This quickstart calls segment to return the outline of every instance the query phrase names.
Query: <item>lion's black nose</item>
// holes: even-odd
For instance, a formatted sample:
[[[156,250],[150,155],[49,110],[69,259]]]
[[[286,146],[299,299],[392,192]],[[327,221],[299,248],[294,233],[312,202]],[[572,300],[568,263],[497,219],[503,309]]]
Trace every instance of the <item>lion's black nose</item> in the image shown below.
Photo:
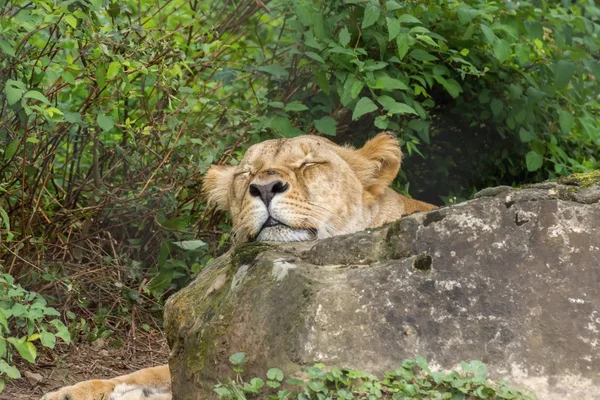
[[[249,187],[249,192],[252,196],[256,197],[260,197],[264,204],[268,207],[271,201],[275,195],[285,192],[289,187],[289,183],[284,183],[278,180],[263,185],[257,184],[251,184]]]

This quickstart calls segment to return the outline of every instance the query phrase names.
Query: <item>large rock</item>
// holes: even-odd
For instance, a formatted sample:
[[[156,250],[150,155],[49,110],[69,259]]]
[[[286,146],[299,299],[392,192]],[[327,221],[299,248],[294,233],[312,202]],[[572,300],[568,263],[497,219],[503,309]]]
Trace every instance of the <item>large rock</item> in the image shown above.
[[[205,268],[193,283],[172,297],[166,307],[166,330],[172,351],[171,364],[175,399],[206,399],[216,381],[227,381],[232,374],[227,358],[240,350],[249,354],[248,376],[262,376],[268,368],[278,366],[290,375],[317,361],[332,366],[356,368],[377,374],[396,367],[402,359],[422,355],[440,368],[451,369],[462,360],[478,359],[488,364],[493,378],[504,378],[515,385],[532,388],[541,399],[597,399],[600,392],[600,184],[590,182],[577,188],[574,180],[543,184],[524,189],[496,188],[483,191],[474,200],[425,214],[415,214],[380,229],[309,243],[274,245],[256,243],[240,246]]]

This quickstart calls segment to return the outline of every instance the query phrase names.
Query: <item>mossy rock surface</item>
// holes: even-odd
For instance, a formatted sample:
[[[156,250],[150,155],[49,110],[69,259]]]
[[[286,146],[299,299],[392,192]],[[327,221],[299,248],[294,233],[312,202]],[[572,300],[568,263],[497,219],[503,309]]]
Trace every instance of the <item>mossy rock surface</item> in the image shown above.
[[[250,244],[233,250],[205,268],[193,283],[172,297],[166,306],[166,330],[172,350],[171,364],[175,399],[213,399],[212,384],[234,377],[227,358],[240,350],[248,354],[247,377],[262,376],[270,367],[280,367],[289,376],[316,362],[331,366],[356,368],[378,374],[394,368],[400,360],[422,355],[441,368],[451,369],[462,360],[478,359],[489,365],[491,376],[533,389],[541,399],[594,399],[600,388],[600,184],[579,178],[575,181],[550,182],[516,190],[501,188],[462,204],[412,216],[375,230],[308,243],[280,245]]]

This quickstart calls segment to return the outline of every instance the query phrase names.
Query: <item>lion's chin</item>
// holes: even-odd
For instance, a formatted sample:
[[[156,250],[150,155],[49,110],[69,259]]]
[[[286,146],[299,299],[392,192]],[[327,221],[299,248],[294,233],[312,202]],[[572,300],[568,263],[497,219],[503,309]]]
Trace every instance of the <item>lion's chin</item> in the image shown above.
[[[282,224],[263,228],[255,239],[258,242],[290,242],[309,241],[317,238],[316,230],[312,229],[294,228]]]

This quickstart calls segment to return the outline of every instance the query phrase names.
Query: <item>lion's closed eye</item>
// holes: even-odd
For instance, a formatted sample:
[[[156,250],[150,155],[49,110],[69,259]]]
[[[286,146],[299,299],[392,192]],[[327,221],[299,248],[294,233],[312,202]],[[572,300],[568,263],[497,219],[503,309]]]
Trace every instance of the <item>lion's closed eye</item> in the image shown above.
[[[252,172],[248,170],[244,171],[241,171],[234,174],[234,179],[240,177],[244,177],[253,176]]]

